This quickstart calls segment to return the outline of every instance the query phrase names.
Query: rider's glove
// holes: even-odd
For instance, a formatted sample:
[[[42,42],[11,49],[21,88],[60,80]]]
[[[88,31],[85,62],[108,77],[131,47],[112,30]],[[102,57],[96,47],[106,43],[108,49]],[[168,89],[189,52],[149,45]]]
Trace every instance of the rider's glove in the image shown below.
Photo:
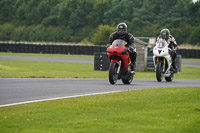
[[[174,53],[176,53],[176,51],[174,47],[172,49],[173,54]]]
[[[176,53],[176,50],[173,48],[169,50],[169,52],[170,54],[175,53]]]
[[[123,52],[122,51],[122,55],[125,55],[127,52],[128,48],[125,48]]]
[[[128,47],[129,51],[133,53],[135,48],[131,46]]]

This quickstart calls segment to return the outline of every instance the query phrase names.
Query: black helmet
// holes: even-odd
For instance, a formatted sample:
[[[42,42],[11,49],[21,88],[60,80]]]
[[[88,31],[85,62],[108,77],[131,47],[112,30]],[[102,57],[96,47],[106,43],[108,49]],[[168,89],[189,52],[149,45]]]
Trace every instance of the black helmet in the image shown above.
[[[127,31],[127,27],[126,23],[120,23],[117,25],[117,29],[119,34],[123,34]]]
[[[160,35],[161,35],[163,39],[168,39],[170,34],[170,31],[166,28],[164,29],[162,29],[160,33]]]

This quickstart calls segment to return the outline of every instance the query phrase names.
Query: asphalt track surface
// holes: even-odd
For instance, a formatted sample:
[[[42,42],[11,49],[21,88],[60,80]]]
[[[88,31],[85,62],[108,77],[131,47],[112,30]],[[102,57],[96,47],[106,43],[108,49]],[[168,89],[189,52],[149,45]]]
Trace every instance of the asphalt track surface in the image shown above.
[[[94,59],[92,58],[84,58],[68,57],[49,57],[33,56],[9,56],[1,55],[0,58],[0,60],[17,60],[32,61],[43,61],[58,62],[66,62],[81,63],[94,63]],[[184,61],[186,60],[182,61],[182,66],[191,67],[200,67],[200,61]]]
[[[183,86],[190,87],[200,87],[200,80],[186,79],[174,79],[173,82],[167,82],[165,81],[161,82],[157,82],[156,79],[134,79],[132,85],[125,85],[119,80],[116,85],[110,85],[108,79],[80,79],[58,78],[0,78],[0,107],[2,107],[14,105],[27,103],[44,101],[51,100],[74,97],[91,95],[108,93],[132,90],[145,89],[151,88],[170,87],[179,87]],[[0,55],[0,60],[20,60],[43,61],[64,62],[68,62],[89,63],[93,63],[95,59],[91,58],[80,58],[52,57],[48,57],[26,56],[4,56]],[[184,61],[182,65],[185,66],[200,67],[200,61]]]
[[[107,79],[85,79],[51,78],[0,78],[0,107],[8,106],[13,105],[27,103],[43,101],[75,97],[88,95],[101,94],[124,91],[133,90],[153,88],[168,87],[179,87],[183,86],[192,87],[200,87],[200,80],[178,79],[174,79],[174,81],[170,83],[165,81],[161,82],[157,82],[156,79],[134,79],[131,85],[125,85],[119,80],[116,85],[111,85]]]

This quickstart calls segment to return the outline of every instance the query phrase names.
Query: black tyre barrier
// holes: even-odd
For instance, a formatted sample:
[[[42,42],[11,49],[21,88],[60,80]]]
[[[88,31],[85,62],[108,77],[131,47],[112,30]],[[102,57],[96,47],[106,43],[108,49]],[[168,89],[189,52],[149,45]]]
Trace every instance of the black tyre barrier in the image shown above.
[[[100,47],[97,46],[93,46],[94,51],[97,52],[101,52],[101,51]]]
[[[60,46],[58,45],[54,45],[54,53],[56,54],[60,54]]]
[[[83,55],[89,55],[89,51],[87,50],[90,49],[86,46],[81,46],[79,50],[80,50],[80,53],[78,54]]]
[[[89,53],[88,49],[90,49],[86,46],[82,46],[80,50],[80,54],[83,55],[89,55]]]
[[[41,52],[45,54],[48,53],[48,49],[47,45],[43,45],[42,47],[42,51]]]
[[[46,44],[26,44],[15,42],[17,43],[7,43],[3,42],[1,43],[0,44],[0,52],[7,52],[26,53],[40,53],[59,54],[75,54],[82,55],[80,54],[87,55],[94,55],[95,52],[106,52],[106,46],[89,46],[71,45],[64,45]],[[181,58],[200,58],[200,50],[198,49],[179,49],[178,48],[177,53],[183,57]],[[153,56],[152,51],[151,53],[151,48],[148,48],[148,56]]]
[[[183,57],[181,58],[200,58],[200,50],[198,49],[179,49],[178,48],[177,53]]]
[[[195,50],[195,57],[200,58],[200,50]]]
[[[187,50],[187,55],[186,53],[187,57],[188,58],[192,58],[192,51],[191,50]]]
[[[77,53],[77,46],[70,46],[70,50],[69,53],[73,55]]]

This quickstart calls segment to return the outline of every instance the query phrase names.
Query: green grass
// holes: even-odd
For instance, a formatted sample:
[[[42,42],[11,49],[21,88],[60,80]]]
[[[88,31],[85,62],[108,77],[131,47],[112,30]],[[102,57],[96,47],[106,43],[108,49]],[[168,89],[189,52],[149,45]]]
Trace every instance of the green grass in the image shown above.
[[[186,61],[200,61],[199,57],[198,59],[194,58],[184,58],[181,60]]]
[[[51,62],[31,61],[20,61],[12,60],[14,61],[8,60],[0,60],[0,77],[6,78],[7,77],[23,77],[32,78],[36,77],[51,78],[108,78],[108,71],[96,71],[94,70],[94,66],[93,64],[85,63],[78,63],[58,62]],[[182,69],[182,73],[180,74],[175,74],[175,78],[182,79],[200,79],[200,68],[184,67]],[[135,77],[136,78],[143,78],[150,79],[155,78],[155,72],[136,72]]]
[[[49,78],[104,78],[107,72],[95,71],[94,72],[94,68],[93,64],[85,63],[78,63],[58,62],[51,62],[31,61],[12,61],[0,60],[0,77],[4,77],[2,78],[9,77],[28,77],[32,78],[36,77]]]
[[[117,133],[200,133],[200,87],[171,87],[169,88],[164,88],[141,90],[129,91],[99,95],[66,99],[36,103],[26,104],[14,106],[0,108],[0,133],[7,133],[18,132],[27,133],[41,133],[45,132],[52,133],[66,132],[97,133],[108,133],[112,132]]]

